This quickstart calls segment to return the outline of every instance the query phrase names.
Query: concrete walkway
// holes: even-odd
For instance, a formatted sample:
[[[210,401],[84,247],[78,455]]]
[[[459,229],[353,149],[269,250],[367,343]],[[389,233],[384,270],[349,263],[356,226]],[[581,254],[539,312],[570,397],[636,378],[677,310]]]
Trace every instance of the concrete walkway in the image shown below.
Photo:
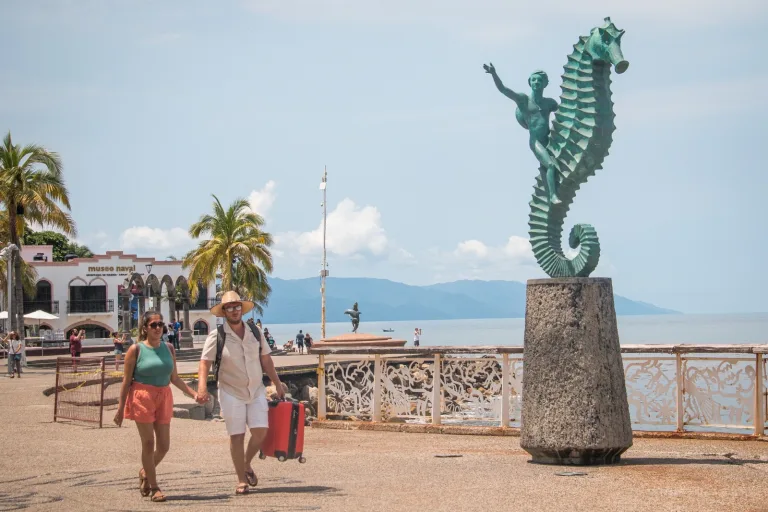
[[[178,510],[373,511],[425,510],[476,511],[516,510],[661,511],[671,510],[768,511],[768,443],[760,441],[636,440],[620,465],[582,468],[532,465],[515,437],[493,437],[306,429],[306,462],[254,461],[260,484],[248,497],[233,496],[235,482],[223,423],[173,419],[171,450],[159,468],[159,483],[170,500],[163,504],[151,503],[137,492],[140,440],[132,422],[126,421],[122,429],[110,426],[101,429],[78,424],[52,422],[53,397],[44,397],[42,391],[53,384],[53,371],[29,371],[21,380],[0,376],[0,428],[5,434],[5,457],[0,458],[0,510],[136,511],[169,508]],[[585,473],[577,476],[558,476],[565,471]],[[438,455],[461,455],[446,459]]]

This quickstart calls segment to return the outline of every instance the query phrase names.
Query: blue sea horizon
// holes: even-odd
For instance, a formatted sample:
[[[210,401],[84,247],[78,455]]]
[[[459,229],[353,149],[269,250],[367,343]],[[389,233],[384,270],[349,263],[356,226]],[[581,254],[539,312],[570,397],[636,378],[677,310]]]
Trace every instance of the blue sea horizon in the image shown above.
[[[629,315],[617,317],[620,344],[768,344],[768,313],[740,313],[736,314],[678,314],[656,315]],[[422,329],[421,345],[446,346],[473,345],[523,345],[525,318],[385,321],[366,322],[363,315],[358,332],[384,335],[408,341],[408,346],[412,344],[414,327]],[[320,323],[270,324],[266,318],[264,323],[279,344],[294,338],[300,329],[305,333],[310,332],[314,339],[320,339]],[[326,337],[332,337],[352,331],[350,322],[326,322]],[[385,329],[394,329],[394,332],[384,332]]]

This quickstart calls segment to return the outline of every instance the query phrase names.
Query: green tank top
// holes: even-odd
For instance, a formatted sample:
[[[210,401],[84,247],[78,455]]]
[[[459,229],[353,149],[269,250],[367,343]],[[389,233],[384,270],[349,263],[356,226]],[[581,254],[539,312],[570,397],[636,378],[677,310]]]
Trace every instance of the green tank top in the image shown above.
[[[134,380],[140,383],[160,387],[169,385],[171,376],[173,369],[173,358],[166,343],[162,341],[156,349],[150,347],[139,341],[138,346],[139,352],[134,372]]]

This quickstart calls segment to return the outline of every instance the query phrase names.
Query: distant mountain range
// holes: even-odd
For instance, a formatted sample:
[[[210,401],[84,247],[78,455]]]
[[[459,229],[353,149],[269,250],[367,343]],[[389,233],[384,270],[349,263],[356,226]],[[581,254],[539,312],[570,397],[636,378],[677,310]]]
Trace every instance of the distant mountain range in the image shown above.
[[[513,318],[525,316],[525,284],[513,281],[492,281],[464,280],[425,286],[414,286],[388,280],[368,278],[327,278],[326,283],[326,322],[342,322],[350,320],[343,312],[357,302],[365,321],[437,320],[496,318]],[[320,322],[320,278],[311,278],[288,280],[272,278],[270,284],[273,290],[263,316],[266,323],[293,323]],[[618,315],[674,314],[678,312],[615,295],[615,307]]]

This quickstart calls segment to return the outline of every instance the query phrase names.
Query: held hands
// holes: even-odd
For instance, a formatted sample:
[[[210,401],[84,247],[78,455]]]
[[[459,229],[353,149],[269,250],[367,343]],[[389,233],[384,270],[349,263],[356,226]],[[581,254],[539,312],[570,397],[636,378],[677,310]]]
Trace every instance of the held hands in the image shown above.
[[[494,75],[496,74],[496,72],[495,68],[492,63],[488,63],[490,64],[484,64],[483,67],[487,74],[488,73]]]
[[[198,390],[198,392],[194,394],[194,397],[197,403],[202,404],[204,404],[210,400],[210,396],[207,390]]]

